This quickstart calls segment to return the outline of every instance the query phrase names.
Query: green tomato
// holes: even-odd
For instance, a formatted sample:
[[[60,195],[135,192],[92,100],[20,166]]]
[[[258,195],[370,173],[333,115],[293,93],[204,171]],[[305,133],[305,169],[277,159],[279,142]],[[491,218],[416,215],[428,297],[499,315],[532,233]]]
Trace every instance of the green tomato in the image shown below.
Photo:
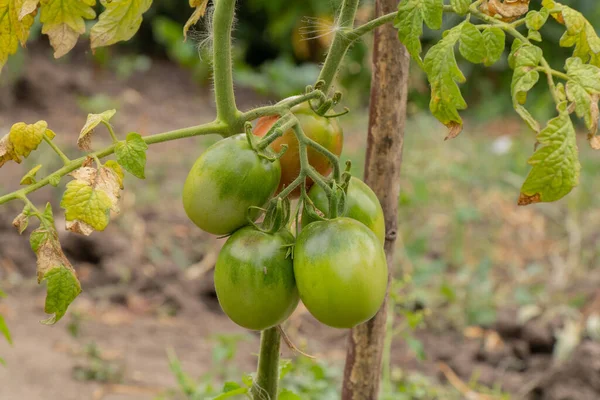
[[[299,298],[294,276],[292,258],[286,256],[290,244],[294,242],[294,238],[289,231],[283,230],[276,234],[268,234],[249,226],[237,231],[227,240],[218,257],[215,269],[214,281],[218,300],[223,310],[233,322],[247,329],[262,330],[275,326],[286,320],[297,307]]]
[[[358,178],[352,177],[350,181],[347,194],[345,211],[342,216],[354,219],[364,224],[375,233],[383,246],[385,241],[385,223],[383,211],[380,203],[377,197],[370,187]],[[316,207],[326,215],[329,213],[329,201],[325,192],[319,185],[314,185],[311,189],[308,194]],[[306,214],[302,216],[302,226],[305,226],[315,221]]]
[[[336,219],[311,223],[302,230],[297,239],[294,252],[294,272],[301,300],[312,315],[326,325],[338,328],[350,328],[368,320],[374,316],[384,301],[388,280],[388,269],[383,247],[376,235],[363,224],[353,219],[342,217]]]
[[[274,193],[279,183],[281,172],[279,161],[271,162],[258,156],[250,147],[244,134],[240,134],[222,140],[207,149],[198,159],[193,166],[185,182],[183,193],[183,204],[188,217],[201,229],[216,235],[222,235],[230,233],[243,226],[247,225],[247,211],[250,206],[263,207]],[[253,218],[258,218],[258,211],[254,210],[249,214]]]

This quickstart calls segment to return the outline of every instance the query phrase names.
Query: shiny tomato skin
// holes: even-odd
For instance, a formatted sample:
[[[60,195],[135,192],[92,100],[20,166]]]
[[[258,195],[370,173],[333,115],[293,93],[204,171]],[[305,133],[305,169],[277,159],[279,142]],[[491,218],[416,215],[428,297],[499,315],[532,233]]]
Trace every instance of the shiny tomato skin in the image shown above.
[[[358,178],[352,177],[349,184],[346,199],[346,204],[345,211],[342,216],[354,219],[364,224],[375,233],[383,246],[385,239],[385,221],[383,211],[380,203],[377,197],[371,188]],[[308,194],[316,207],[326,215],[329,213],[329,201],[325,192],[320,186],[314,185],[310,190]],[[314,222],[307,214],[303,214],[302,219],[302,227]]]
[[[309,138],[320,144],[337,156],[341,154],[343,146],[343,132],[336,118],[327,118],[316,114],[306,102],[292,108],[293,114],[297,117],[304,132]],[[287,186],[297,178],[300,172],[299,146],[293,131],[289,130],[271,144],[274,151],[279,152],[283,144],[288,145],[288,150],[280,159],[282,171],[282,177],[277,192],[281,191],[283,187]],[[307,151],[309,162],[321,175],[326,176],[331,173],[332,168],[327,158],[310,146]],[[253,131],[256,136],[263,137],[278,119],[277,115],[259,118]],[[300,189],[293,192],[293,197],[298,197]],[[313,181],[307,182],[310,186]]]
[[[293,243],[294,237],[287,231],[283,230],[276,234],[265,233],[249,226],[236,231],[227,241],[221,250],[216,264],[214,279],[217,296],[222,309],[233,322],[245,328],[253,330],[263,330],[277,325],[286,320],[297,307],[299,298],[294,276],[292,258],[286,256],[289,244]]]
[[[318,320],[326,325],[337,328],[350,328],[366,321],[373,317],[382,305],[386,294],[388,279],[388,269],[385,255],[382,245],[374,233],[363,224],[353,219],[342,217],[327,221],[320,221],[309,224],[302,230],[297,239],[294,252],[294,272],[301,300],[312,315]]]
[[[246,216],[247,211],[250,206],[262,207],[273,195],[279,183],[281,172],[279,161],[272,162],[259,157],[250,147],[244,134],[240,134],[221,140],[207,149],[198,159],[193,166],[185,182],[183,192],[183,205],[188,216],[200,229],[216,235],[228,234],[243,226],[248,224]],[[258,213],[252,215],[257,218]]]

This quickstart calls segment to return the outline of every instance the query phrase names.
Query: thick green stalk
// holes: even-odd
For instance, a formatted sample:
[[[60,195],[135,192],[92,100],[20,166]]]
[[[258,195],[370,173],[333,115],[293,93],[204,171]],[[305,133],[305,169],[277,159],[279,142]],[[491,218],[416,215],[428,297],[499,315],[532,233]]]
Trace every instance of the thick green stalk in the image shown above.
[[[239,112],[237,108],[235,98],[233,86],[232,61],[231,42],[232,36],[231,32],[233,23],[236,0],[219,0],[215,2],[215,9],[213,19],[213,62],[215,99],[217,110],[217,119],[230,125],[234,126]]]
[[[350,45],[353,41],[352,30],[359,0],[345,0],[342,5],[339,15],[338,26],[334,38],[319,76],[318,80],[323,80],[325,84],[322,90],[325,94],[331,88],[340,65]]]
[[[261,336],[261,343],[258,364],[258,369],[256,378],[252,388],[253,400],[277,400],[279,369],[279,364],[281,336],[277,326],[269,329],[262,331]]]

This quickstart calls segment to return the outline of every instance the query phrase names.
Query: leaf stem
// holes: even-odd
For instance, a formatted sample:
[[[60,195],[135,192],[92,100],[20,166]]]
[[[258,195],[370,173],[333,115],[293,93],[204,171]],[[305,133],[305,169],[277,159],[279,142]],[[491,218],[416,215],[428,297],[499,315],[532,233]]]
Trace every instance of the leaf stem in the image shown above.
[[[262,331],[261,336],[260,350],[257,375],[251,390],[254,399],[277,399],[279,368],[279,363],[281,336],[277,327],[273,327],[266,330]]]
[[[110,134],[113,141],[113,143],[115,143],[119,142],[119,140],[116,135],[112,126],[109,122],[103,120],[102,122],[106,127]]]
[[[54,151],[61,159],[63,161],[64,165],[68,165],[71,161],[58,147],[46,134],[43,134],[43,139]]]

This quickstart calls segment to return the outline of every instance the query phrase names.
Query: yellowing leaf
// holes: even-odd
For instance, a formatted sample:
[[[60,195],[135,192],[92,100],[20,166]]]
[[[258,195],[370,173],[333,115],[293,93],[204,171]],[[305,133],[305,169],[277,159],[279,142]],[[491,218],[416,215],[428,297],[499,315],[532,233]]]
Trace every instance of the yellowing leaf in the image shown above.
[[[25,0],[0,0],[0,71],[5,64],[9,55],[13,54],[17,51],[19,42],[24,46],[29,36],[30,29],[33,24],[34,20],[33,16],[26,16],[19,20],[19,14]]]
[[[553,18],[566,27],[566,31],[560,40],[560,46],[565,47],[575,47],[573,56],[581,58],[584,63],[589,63],[600,67],[600,38],[593,27],[583,14],[567,6],[552,0],[543,0],[542,3],[545,8],[551,11]]]
[[[432,29],[436,30],[441,28],[443,13],[443,0],[403,0],[398,7],[398,11],[393,25],[398,29],[398,36],[400,41],[404,44],[411,55],[421,66],[423,62],[420,55],[422,48],[420,38],[423,32],[423,21]]]
[[[54,222],[50,205],[48,204],[45,211],[39,228],[32,233],[30,240],[32,248],[37,256],[37,269],[38,283],[47,282],[47,293],[45,305],[45,312],[53,315],[41,323],[48,324],[53,324],[62,318],[71,302],[78,296],[81,291],[81,287],[75,271],[63,252],[58,239],[58,234],[55,229]]]
[[[91,138],[95,128],[101,123],[109,123],[110,119],[116,114],[116,110],[112,109],[113,110],[108,110],[100,114],[88,114],[87,120],[85,124],[80,133],[77,143],[79,148],[86,151],[91,151]]]
[[[68,53],[75,45],[80,35],[85,33],[86,28],[84,19],[94,19],[96,14],[93,8],[96,4],[96,0],[41,0],[41,13],[40,20],[43,24],[42,33],[48,35],[50,43],[54,50],[54,57],[58,58]]]
[[[102,0],[102,3],[105,8],[98,21],[91,30],[91,45],[92,49],[113,44],[122,41],[129,40],[137,31],[141,25],[143,13],[147,11],[151,5],[152,0],[114,0],[110,1]]]
[[[26,124],[22,122],[14,124],[11,128],[9,135],[9,139],[12,144],[15,153],[20,156],[28,157],[31,152],[36,149],[42,141],[46,134],[50,137],[54,137],[54,133],[48,130],[46,121],[39,121],[33,124]]]
[[[13,145],[9,138],[9,133],[0,139],[0,168],[8,161],[14,161],[19,164],[21,161],[20,157],[16,153],[14,149]]]
[[[546,127],[537,136],[538,142],[542,145],[529,160],[529,164],[533,167],[522,187],[518,205],[526,205],[538,202],[552,202],[560,199],[569,193],[574,187],[578,185],[581,166],[579,162],[575,130],[566,107],[566,103],[562,103],[559,107],[559,116],[551,120]]]
[[[465,78],[458,66],[455,56],[454,48],[461,36],[463,23],[446,32],[444,38],[441,40],[430,49],[424,59],[424,68],[431,86],[431,94],[430,109],[433,115],[441,122],[448,127],[450,132],[449,138],[456,137],[462,130],[462,120],[457,110],[466,109],[467,105],[462,95],[457,83],[461,83],[465,82]]]
[[[110,167],[103,166],[99,169],[88,167],[83,167],[70,174],[76,179],[68,183],[60,206],[65,209],[66,225],[68,230],[86,235],[90,235],[94,231],[103,231],[110,221],[110,211],[119,212],[118,202],[120,195],[122,180],[118,173]]]
[[[34,166],[21,180],[20,183],[22,185],[30,185],[35,183],[36,182],[35,177],[37,173],[42,166],[41,164]]]
[[[575,57],[567,60],[565,69],[569,78],[566,84],[566,92],[568,100],[572,102],[579,117],[584,119],[590,134],[594,135],[597,131],[599,114],[598,102],[600,98],[600,68],[594,65],[584,64],[581,59]]]
[[[208,0],[189,0],[190,7],[195,8],[195,9],[192,15],[188,20],[184,26],[183,31],[184,36],[184,40],[187,39],[187,33],[190,27],[196,24],[200,18],[204,16],[208,5]]]

